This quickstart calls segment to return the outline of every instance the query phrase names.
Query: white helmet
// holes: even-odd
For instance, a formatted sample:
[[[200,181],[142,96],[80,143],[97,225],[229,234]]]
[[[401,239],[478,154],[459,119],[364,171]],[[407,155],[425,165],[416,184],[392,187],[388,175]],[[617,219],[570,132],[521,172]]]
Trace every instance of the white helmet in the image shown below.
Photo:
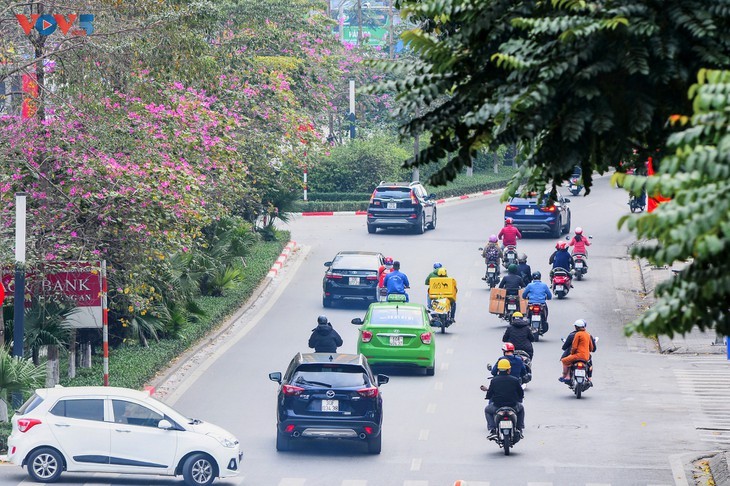
[[[583,319],[579,319],[574,322],[574,326],[580,328],[585,328],[587,325],[586,321]]]
[[[583,231],[582,227],[576,227],[575,229],[575,233],[576,235],[580,235],[584,232]]]

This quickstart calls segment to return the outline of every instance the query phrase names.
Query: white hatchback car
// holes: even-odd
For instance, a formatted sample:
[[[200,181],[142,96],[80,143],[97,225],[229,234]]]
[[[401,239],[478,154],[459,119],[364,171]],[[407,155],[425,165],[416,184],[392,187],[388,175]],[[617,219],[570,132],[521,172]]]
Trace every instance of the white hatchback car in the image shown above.
[[[37,389],[35,394],[22,405],[12,418],[12,432],[8,440],[8,460],[16,465],[27,466],[28,473],[33,480],[46,483],[58,480],[63,471],[162,475],[167,476],[182,476],[187,484],[196,486],[212,484],[215,478],[237,476],[242,458],[239,443],[233,435],[217,426],[186,417],[141,391],[112,387],[57,387]]]

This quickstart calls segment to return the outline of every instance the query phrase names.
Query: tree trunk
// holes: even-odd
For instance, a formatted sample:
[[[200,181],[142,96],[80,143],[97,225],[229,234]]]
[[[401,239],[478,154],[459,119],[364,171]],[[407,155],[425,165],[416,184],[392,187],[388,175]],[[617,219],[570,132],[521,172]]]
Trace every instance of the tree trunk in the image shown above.
[[[32,360],[34,365],[37,366],[39,365],[39,349],[37,346],[32,348]]]
[[[496,152],[492,154],[493,160],[493,169],[495,174],[498,174],[499,172],[499,160],[498,155]]]
[[[394,19],[393,4],[393,0],[389,0],[389,32],[388,36],[389,40],[389,58],[394,60],[395,54],[395,50],[394,52],[395,46],[393,37],[394,27]]]
[[[77,346],[76,339],[77,335],[77,331],[74,327],[70,332],[69,341],[69,346],[68,353],[69,351],[68,374],[68,378],[74,378],[76,375],[76,352]]]
[[[58,345],[47,345],[47,363],[46,386],[49,388],[54,386],[60,382],[59,357]]]
[[[91,358],[92,354],[91,350],[92,348],[90,341],[82,345],[81,368],[91,368],[92,364],[92,360]]]
[[[357,4],[358,14],[358,33],[357,44],[358,46],[362,45],[362,1],[358,0]]]
[[[416,133],[414,137],[414,160],[418,160],[420,149],[420,134]],[[412,172],[412,182],[419,181],[420,177],[420,172],[418,166],[414,166]]]
[[[473,175],[473,166],[468,166],[466,169],[466,173],[467,177],[472,177]]]

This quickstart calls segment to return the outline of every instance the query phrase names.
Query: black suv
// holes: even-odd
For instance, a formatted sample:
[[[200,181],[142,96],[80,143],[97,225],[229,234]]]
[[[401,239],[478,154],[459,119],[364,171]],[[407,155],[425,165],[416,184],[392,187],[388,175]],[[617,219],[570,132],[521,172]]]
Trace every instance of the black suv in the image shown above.
[[[367,213],[367,225],[368,233],[376,233],[378,228],[412,228],[416,233],[421,234],[427,229],[435,229],[437,221],[436,201],[434,195],[428,195],[423,185],[417,182],[405,183],[407,182],[395,183],[381,182],[372,194]]]
[[[276,447],[278,451],[290,450],[292,441],[308,438],[345,439],[366,442],[369,454],[379,454],[381,450],[382,402],[379,386],[388,382],[389,378],[384,375],[374,376],[364,356],[360,354],[318,353],[296,353],[283,377],[280,372],[269,373],[269,378],[280,384],[277,401],[277,432]]]
[[[367,304],[377,301],[378,270],[383,263],[384,258],[382,254],[375,252],[351,251],[341,251],[330,261],[323,263],[327,268],[323,280],[323,297],[322,301],[324,307],[331,307],[335,301],[352,300],[364,300]]]

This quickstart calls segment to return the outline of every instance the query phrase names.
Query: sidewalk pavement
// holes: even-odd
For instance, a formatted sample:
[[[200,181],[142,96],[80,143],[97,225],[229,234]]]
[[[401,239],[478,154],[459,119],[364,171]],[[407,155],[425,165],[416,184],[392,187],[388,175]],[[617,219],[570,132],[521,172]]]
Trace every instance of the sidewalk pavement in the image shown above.
[[[697,328],[684,335],[676,335],[671,338],[659,335],[657,339],[661,354],[725,354],[727,349],[722,338],[718,341],[714,331],[701,331]],[[673,270],[681,270],[682,264],[677,264],[673,267],[654,267],[647,261],[641,258],[639,265],[641,271],[647,302],[650,306],[653,302],[655,288],[657,283],[673,277]]]

